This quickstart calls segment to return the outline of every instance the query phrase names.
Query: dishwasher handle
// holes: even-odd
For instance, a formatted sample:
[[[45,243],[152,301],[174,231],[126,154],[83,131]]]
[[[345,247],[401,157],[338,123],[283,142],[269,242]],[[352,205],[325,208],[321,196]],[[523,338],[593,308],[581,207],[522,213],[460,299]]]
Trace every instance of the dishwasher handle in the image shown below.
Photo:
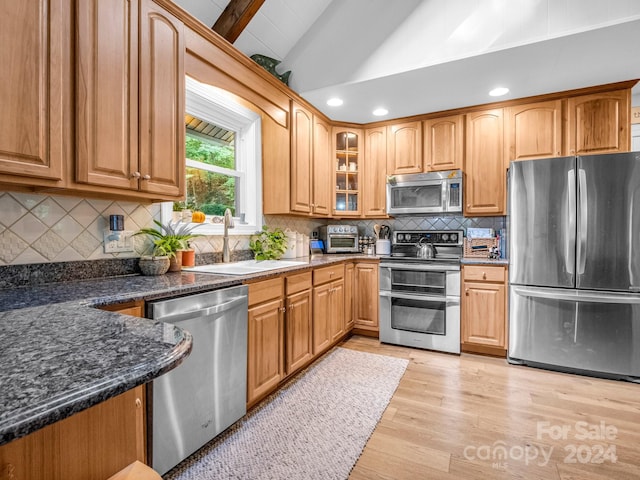
[[[156,320],[168,323],[176,323],[183,320],[209,316],[221,313],[232,309],[237,306],[247,302],[247,296],[238,296],[229,301],[205,308],[167,316],[155,318]]]

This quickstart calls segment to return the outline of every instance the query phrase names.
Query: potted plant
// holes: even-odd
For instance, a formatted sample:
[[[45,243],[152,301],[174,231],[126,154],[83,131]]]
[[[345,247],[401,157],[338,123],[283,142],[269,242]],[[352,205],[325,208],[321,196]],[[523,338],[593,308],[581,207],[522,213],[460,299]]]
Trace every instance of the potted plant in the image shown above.
[[[169,271],[179,271],[181,268],[181,251],[189,248],[188,244],[188,240],[202,235],[191,233],[198,225],[176,222],[170,222],[165,225],[154,219],[154,221],[158,228],[144,228],[135,233],[134,235],[146,234],[152,238],[154,246],[151,256],[154,257],[163,256],[167,256],[170,262]]]
[[[264,225],[260,233],[251,237],[250,244],[250,248],[254,253],[256,260],[262,260],[279,259],[286,252],[288,244],[286,235],[280,228],[276,228],[270,231],[268,226]]]

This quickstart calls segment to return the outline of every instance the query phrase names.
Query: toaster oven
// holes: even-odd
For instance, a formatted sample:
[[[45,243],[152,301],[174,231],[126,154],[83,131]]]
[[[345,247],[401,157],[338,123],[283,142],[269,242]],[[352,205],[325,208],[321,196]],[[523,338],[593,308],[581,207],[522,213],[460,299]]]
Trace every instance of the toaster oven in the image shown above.
[[[319,228],[319,238],[324,241],[325,253],[355,253],[359,252],[359,241],[358,228],[353,225],[327,225]]]

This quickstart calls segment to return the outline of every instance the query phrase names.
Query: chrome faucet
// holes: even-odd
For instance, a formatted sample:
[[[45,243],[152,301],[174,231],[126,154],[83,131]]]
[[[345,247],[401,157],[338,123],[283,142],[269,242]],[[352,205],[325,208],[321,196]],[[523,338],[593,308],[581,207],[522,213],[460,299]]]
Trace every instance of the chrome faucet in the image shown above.
[[[229,263],[230,261],[229,239],[228,236],[228,229],[234,228],[234,222],[231,210],[227,208],[224,213],[224,225],[223,248],[223,263]]]

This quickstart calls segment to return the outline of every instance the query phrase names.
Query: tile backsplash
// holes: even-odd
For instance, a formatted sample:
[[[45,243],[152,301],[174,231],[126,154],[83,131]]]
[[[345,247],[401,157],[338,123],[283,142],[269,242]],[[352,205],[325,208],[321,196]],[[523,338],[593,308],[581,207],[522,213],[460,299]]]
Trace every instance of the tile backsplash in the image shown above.
[[[148,249],[150,241],[143,236],[134,237],[135,252],[105,254],[103,250],[103,231],[108,228],[109,214],[123,214],[125,219],[125,230],[135,231],[153,225],[153,220],[160,220],[160,204],[142,204],[134,202],[84,198],[69,196],[0,191],[0,265],[13,265],[138,257]],[[265,216],[265,223],[284,229],[288,228],[308,234],[324,222],[300,217]],[[198,253],[222,252],[222,236],[206,236],[194,239],[191,243]],[[232,251],[248,250],[250,237],[231,234],[230,245]]]
[[[159,219],[160,209],[158,205],[67,196],[9,192],[0,192],[0,265],[9,265],[39,263],[135,257],[140,255],[137,251],[117,254],[104,254],[103,249],[103,231],[108,228],[108,219],[110,214],[122,214],[125,218],[125,229],[135,231],[143,227],[151,225],[153,219]],[[145,241],[136,241],[136,249],[145,248]]]
[[[160,220],[160,204],[142,204],[134,202],[83,198],[77,197],[0,191],[0,265],[15,265],[138,257],[149,248],[149,240],[142,236],[135,238],[135,252],[105,254],[103,250],[103,231],[108,228],[108,219],[110,214],[123,214],[125,219],[125,230],[136,231],[141,228],[153,225],[153,219]],[[360,220],[356,219],[328,220],[278,215],[265,215],[264,220],[267,225],[297,231],[309,235],[320,226],[329,223],[357,224],[361,235],[373,235],[373,224],[388,224],[392,230],[403,229],[465,229],[469,227],[479,227],[500,229],[505,227],[505,217],[488,217],[468,218],[460,216],[426,217],[400,217],[392,219]],[[198,237],[190,242],[198,254],[222,252],[222,236]],[[248,251],[250,235],[230,235],[230,246],[232,251]]]
[[[503,228],[506,228],[506,217],[501,216],[497,217],[467,217],[451,215],[438,217],[434,216],[416,217],[418,216],[402,216],[394,218],[384,219],[343,221],[342,223],[354,224],[358,227],[360,235],[370,236],[374,235],[373,227],[375,224],[388,225],[392,231],[397,230],[465,230],[470,227],[481,228],[493,228],[496,232]]]

